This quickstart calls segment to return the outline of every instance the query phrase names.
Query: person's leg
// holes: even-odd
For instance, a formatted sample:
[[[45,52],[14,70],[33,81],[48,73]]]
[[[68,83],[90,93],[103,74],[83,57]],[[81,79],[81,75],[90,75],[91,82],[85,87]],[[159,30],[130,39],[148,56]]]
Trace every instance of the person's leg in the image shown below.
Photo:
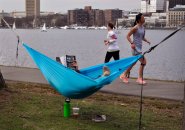
[[[128,74],[136,63],[135,63],[123,73],[125,77],[127,74]]]
[[[114,60],[119,60],[120,59],[119,52],[120,51],[115,51],[114,53],[113,51],[113,56]]]
[[[136,63],[135,63],[130,67],[125,71],[125,72],[120,75],[120,80],[121,78],[124,83],[128,83],[128,80],[129,76],[128,76],[131,70]],[[138,54],[135,53],[135,50],[131,50],[132,52],[133,57],[134,56]]]
[[[120,75],[120,80],[121,78],[124,83],[128,83],[128,79],[127,76],[129,72],[130,74],[130,71],[136,63],[134,63],[131,67],[127,69],[124,73]]]
[[[119,55],[119,51],[115,51],[114,53],[113,51],[113,56],[114,60],[119,60],[120,59]],[[123,82],[128,83],[128,79],[125,78],[127,77],[123,75],[123,77],[121,74],[120,79],[124,80],[123,81]]]
[[[107,52],[106,55],[104,63],[105,63],[109,62],[112,56],[112,53],[111,52]]]
[[[143,78],[143,74],[144,68],[146,64],[146,58],[144,57],[139,60],[141,63],[139,70],[139,76],[137,80],[138,83],[141,84],[146,84],[146,82],[141,78]]]

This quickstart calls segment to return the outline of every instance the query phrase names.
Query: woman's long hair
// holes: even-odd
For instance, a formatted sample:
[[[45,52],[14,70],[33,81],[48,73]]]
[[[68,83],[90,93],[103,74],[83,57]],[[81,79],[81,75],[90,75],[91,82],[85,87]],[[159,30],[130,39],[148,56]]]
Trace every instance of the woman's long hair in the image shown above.
[[[108,25],[111,29],[114,29],[116,27],[112,24],[114,23],[109,22]]]
[[[141,21],[141,16],[144,14],[140,13],[137,15],[136,14],[135,22],[134,23],[134,27],[138,22],[139,24],[140,19]]]

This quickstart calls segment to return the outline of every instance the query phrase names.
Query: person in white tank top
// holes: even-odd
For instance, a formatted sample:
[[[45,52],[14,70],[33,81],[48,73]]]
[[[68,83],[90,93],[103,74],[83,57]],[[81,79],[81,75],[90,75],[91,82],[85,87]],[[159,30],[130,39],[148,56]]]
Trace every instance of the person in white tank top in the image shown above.
[[[105,63],[109,62],[112,57],[115,59],[113,60],[119,60],[119,47],[117,43],[117,37],[114,31],[113,32],[114,25],[112,23],[108,23],[108,31],[107,38],[108,39],[104,40],[105,45],[108,47],[107,52],[105,57],[105,61],[104,61]]]

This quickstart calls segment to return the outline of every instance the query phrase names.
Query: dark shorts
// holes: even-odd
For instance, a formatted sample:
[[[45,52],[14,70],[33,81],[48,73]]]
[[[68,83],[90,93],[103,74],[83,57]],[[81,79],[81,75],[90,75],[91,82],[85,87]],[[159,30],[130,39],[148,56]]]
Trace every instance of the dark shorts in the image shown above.
[[[115,59],[113,60],[119,60],[120,59],[119,54],[119,49],[118,51],[108,52],[106,53],[105,62],[104,60],[105,63],[109,62],[112,57]]]

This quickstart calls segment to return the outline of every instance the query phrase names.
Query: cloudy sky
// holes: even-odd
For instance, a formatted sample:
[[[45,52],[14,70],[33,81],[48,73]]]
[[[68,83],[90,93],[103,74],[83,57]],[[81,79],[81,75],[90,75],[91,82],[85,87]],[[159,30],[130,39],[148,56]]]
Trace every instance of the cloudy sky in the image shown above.
[[[90,5],[94,8],[99,9],[107,9],[118,8],[124,10],[140,9],[140,0],[40,0],[41,2],[41,11],[46,11],[61,12],[65,12],[70,9],[78,8],[82,8],[86,5]],[[25,0],[0,0],[0,10],[5,10],[3,11],[10,12],[15,10],[18,11],[24,11],[25,9]]]

